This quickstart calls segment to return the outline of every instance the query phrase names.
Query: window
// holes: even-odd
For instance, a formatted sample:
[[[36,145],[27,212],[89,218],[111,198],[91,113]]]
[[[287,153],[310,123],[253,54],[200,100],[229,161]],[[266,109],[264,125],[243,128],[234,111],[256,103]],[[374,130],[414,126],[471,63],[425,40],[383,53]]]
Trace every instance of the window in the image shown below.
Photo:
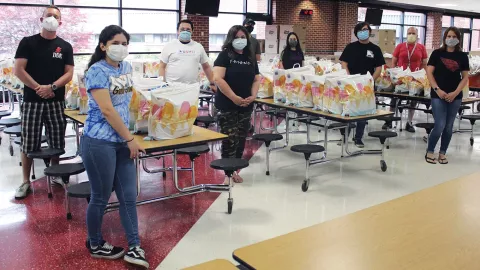
[[[134,52],[161,52],[167,43],[176,38],[177,12],[161,11],[135,10],[123,10],[123,24],[124,28],[131,36],[131,43],[129,46],[129,51]]]
[[[470,50],[470,45],[469,47],[470,39],[470,35],[471,37],[470,33],[464,33],[463,36],[463,42],[462,47],[464,52],[469,52]]]
[[[451,23],[452,17],[450,16],[443,16],[442,19],[442,27],[446,27],[447,28],[451,26],[452,25]]]
[[[260,13],[267,13],[268,11],[268,0],[247,0],[247,12]]]
[[[62,5],[77,6],[94,6],[113,7],[118,7],[118,0],[100,0],[102,1],[94,0],[55,0],[55,5],[59,5],[58,6]]]
[[[359,7],[358,10],[358,22],[362,22],[365,21],[366,14],[367,8],[363,7]]]
[[[220,51],[226,36],[230,28],[234,25],[242,25],[244,18],[244,14],[219,14],[219,16],[215,18],[216,17],[210,17],[209,26],[209,35],[210,33],[209,39],[210,41],[209,46],[209,51]]]
[[[227,12],[240,13],[244,13],[244,5],[243,0],[222,0],[220,1],[219,12]]]
[[[480,19],[474,19],[473,22],[473,29],[480,30]]]
[[[122,6],[126,8],[140,8],[159,9],[167,9],[174,10],[178,9],[178,0],[122,0]],[[119,1],[117,0],[113,0],[117,2]],[[93,1],[97,1],[99,0],[95,0]]]
[[[402,24],[402,21],[403,13],[400,11],[385,10],[384,9],[381,23],[383,24],[385,23],[398,24]]]
[[[471,20],[470,18],[458,17],[454,17],[454,26],[460,28],[470,29],[471,25],[470,26]]]
[[[62,24],[59,28],[58,35],[67,41],[71,43],[75,53],[85,53],[93,52],[99,40],[94,37],[100,34],[104,27],[113,24],[119,25],[118,17],[119,18],[117,10],[98,9],[74,8],[61,8],[62,14]]]
[[[472,31],[472,37],[471,50],[474,51],[480,51],[480,32],[479,30],[476,30]]]
[[[425,26],[426,20],[426,15],[421,13],[404,12],[404,22],[402,22],[406,25],[412,25],[417,26],[415,25],[421,26]]]
[[[2,0],[1,3],[12,3],[29,4],[43,4],[48,5],[50,4],[50,0]]]

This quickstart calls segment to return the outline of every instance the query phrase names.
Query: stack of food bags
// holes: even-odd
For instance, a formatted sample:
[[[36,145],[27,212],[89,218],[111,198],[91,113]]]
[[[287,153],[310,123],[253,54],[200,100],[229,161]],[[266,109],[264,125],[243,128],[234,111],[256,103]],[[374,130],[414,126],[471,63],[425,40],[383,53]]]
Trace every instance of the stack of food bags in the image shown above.
[[[376,90],[380,92],[393,92],[395,88],[390,75],[392,71],[394,72],[398,72],[403,70],[400,68],[395,68],[389,69],[386,65],[382,66],[382,70],[380,75],[375,82]]]
[[[411,80],[409,83],[409,95],[412,96],[424,96],[427,91],[429,92],[430,84],[425,70],[423,69],[422,69],[411,73],[410,72]]]
[[[347,74],[346,70],[341,69],[343,70],[341,70],[337,72],[333,72],[327,75],[320,76],[316,75],[304,75],[306,83],[311,85],[311,90],[313,109],[316,110],[325,110],[323,105],[323,101],[325,80],[327,77],[332,78],[343,76],[347,76]]]
[[[144,65],[144,77],[149,78],[157,78],[159,77],[160,67],[160,63],[158,62],[145,62]]]
[[[65,104],[66,108],[75,110],[79,109],[79,103],[78,105],[79,97],[79,88],[77,82],[76,84],[73,80],[71,81],[65,85],[66,94],[65,95]]]
[[[3,73],[2,83],[9,84],[11,84],[14,76],[13,73],[13,67],[14,63],[13,59],[7,59],[2,62],[2,75]]]
[[[87,90],[85,84],[85,78],[83,73],[78,73],[80,74],[77,74],[78,83],[79,95],[78,106],[79,104],[79,114],[87,114],[89,109],[88,102]]]
[[[273,89],[274,93],[274,102],[277,103],[285,103],[286,99],[285,87],[286,79],[286,71],[282,69],[275,69],[273,73],[273,81],[274,85]]]
[[[388,70],[391,79],[393,84],[395,85],[395,93],[406,94],[410,93],[409,92],[409,85],[412,80],[411,72],[408,68],[405,70],[399,70],[395,69]]]
[[[286,78],[284,91],[286,96],[285,103],[287,105],[293,106],[297,106],[299,99],[300,90],[301,90],[303,86],[301,82],[302,78],[301,75],[314,75],[316,70],[311,66],[308,66],[300,68],[295,68],[286,70]]]
[[[261,77],[260,82],[259,90],[257,96],[259,98],[270,98],[274,96],[273,89],[273,72],[270,65],[259,65],[259,69]]]
[[[471,76],[475,76],[480,74],[480,56],[478,55],[474,56],[470,56],[469,62],[470,68],[469,75]]]
[[[199,83],[189,84],[174,83],[169,85],[169,86],[151,93],[151,108],[148,123],[148,134],[151,139],[158,140],[172,139],[192,135],[193,124],[198,114],[198,107],[199,87]]]
[[[315,69],[315,74],[318,75],[324,75],[329,73],[332,72],[332,67],[333,69],[334,64],[332,61],[323,59],[322,60],[314,62],[312,64]],[[340,68],[341,70],[341,65]]]
[[[132,97],[129,108],[130,114],[130,128],[137,134],[143,134],[148,133],[148,120],[152,106],[151,101],[151,93],[159,90],[168,86],[168,84],[164,82],[160,79],[148,78],[136,78],[133,82],[133,92]]]
[[[359,116],[372,114],[376,113],[376,108],[375,97],[373,89],[374,85],[373,78],[369,72],[367,75],[353,75],[338,77],[328,77],[325,79],[324,106],[327,111],[334,114],[338,114],[344,116]]]

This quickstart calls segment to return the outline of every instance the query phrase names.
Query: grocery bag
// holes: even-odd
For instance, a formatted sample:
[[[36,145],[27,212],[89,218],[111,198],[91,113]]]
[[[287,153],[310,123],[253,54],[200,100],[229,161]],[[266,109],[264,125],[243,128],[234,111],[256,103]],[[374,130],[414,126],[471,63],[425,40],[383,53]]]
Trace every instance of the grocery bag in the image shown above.
[[[315,74],[318,75],[324,75],[331,72],[334,65],[333,62],[332,62],[328,60],[321,60],[313,63],[313,66],[315,70]],[[340,68],[341,70],[341,65]]]
[[[325,86],[324,101],[328,112],[345,116],[359,116],[372,114],[376,114],[376,108],[373,78],[369,72],[367,75],[353,75],[338,77],[327,77],[325,80]]]
[[[343,76],[347,76],[347,71],[343,69],[337,72],[333,72],[327,75],[320,76],[316,75],[304,75],[306,81],[311,84],[311,89],[313,108],[315,110],[324,110],[323,101],[324,89],[325,83],[325,79],[328,77],[335,78],[333,77]]]
[[[395,88],[391,78],[391,72],[402,71],[402,69],[401,68],[397,68],[389,69],[385,66],[382,66],[382,71],[380,75],[375,82],[376,90],[380,92],[393,92]]]
[[[314,107],[312,92],[312,78],[310,78],[317,75],[310,75],[305,74],[301,75],[301,86],[302,84],[298,98],[298,102],[296,106],[299,107],[305,107],[309,108]]]
[[[148,78],[136,78],[133,82],[133,92],[132,97],[129,108],[130,114],[129,127],[137,134],[144,134],[148,133],[148,121],[150,113],[151,107],[151,92],[155,92],[163,88],[168,87],[168,83],[162,82],[164,81],[160,79]]]
[[[65,95],[65,107],[69,109],[75,110],[79,109],[79,103],[78,105],[79,97],[79,89],[78,84],[74,83],[73,79],[72,81],[71,81],[65,85],[66,94]]]
[[[286,70],[286,74],[285,91],[286,95],[285,104],[287,105],[296,106],[299,101],[299,95],[303,85],[302,85],[301,81],[302,79],[301,75],[314,75],[315,73],[314,68],[310,66],[299,68],[295,68]]]
[[[274,102],[277,103],[285,103],[286,99],[285,87],[286,79],[286,71],[282,69],[275,69],[273,73],[273,77],[274,87],[273,89],[274,93]]]
[[[426,71],[423,69],[410,73],[412,78],[409,84],[409,95],[412,96],[424,96],[424,94],[425,88],[429,88],[430,86],[427,76]]]
[[[144,77],[149,78],[157,78],[159,77],[160,67],[160,63],[158,62],[145,62],[144,65]]]
[[[198,107],[199,87],[199,83],[191,84],[174,83],[167,87],[151,93],[151,109],[148,122],[148,133],[149,137],[158,140],[172,139],[192,135],[193,124],[198,114]]]
[[[412,80],[411,73],[411,72],[408,68],[405,70],[401,71],[393,70],[389,70],[389,72],[392,82],[395,86],[395,93],[404,93],[408,94],[409,92],[409,85]]]
[[[263,69],[263,67],[260,71],[261,78],[260,79],[260,83],[259,90],[257,96],[259,98],[269,98],[273,97],[274,94],[273,89],[273,72],[269,69]]]

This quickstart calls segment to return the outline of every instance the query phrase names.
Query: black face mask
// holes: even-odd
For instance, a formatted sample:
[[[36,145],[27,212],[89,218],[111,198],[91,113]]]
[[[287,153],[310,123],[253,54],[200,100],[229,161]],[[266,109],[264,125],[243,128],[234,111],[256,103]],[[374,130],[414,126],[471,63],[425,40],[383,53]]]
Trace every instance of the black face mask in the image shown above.
[[[289,43],[290,47],[296,47],[298,43],[298,41],[296,40],[289,40]]]
[[[252,26],[247,26],[246,29],[250,32],[248,33],[252,33],[254,31],[254,27]]]

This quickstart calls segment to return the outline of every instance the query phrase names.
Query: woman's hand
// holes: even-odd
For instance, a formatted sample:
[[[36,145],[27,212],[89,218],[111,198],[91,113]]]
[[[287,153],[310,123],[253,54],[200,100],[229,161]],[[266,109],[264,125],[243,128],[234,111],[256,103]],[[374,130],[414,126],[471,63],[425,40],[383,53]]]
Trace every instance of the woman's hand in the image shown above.
[[[453,102],[458,95],[459,94],[455,91],[447,94],[446,94],[444,99],[448,102],[451,102],[449,103]]]
[[[447,93],[440,89],[439,88],[436,92],[439,97],[439,98],[444,99],[445,99],[445,98],[447,94]]]
[[[245,99],[241,98],[241,97],[236,95],[233,99],[232,101],[238,106],[243,106],[244,102],[245,104]]]
[[[133,140],[129,142],[127,142],[127,145],[130,151],[130,158],[133,159],[137,158],[139,156],[140,152],[145,153],[145,149],[142,148],[136,141],[137,140]]]
[[[251,96],[247,97],[245,100],[244,98],[244,102],[242,106],[242,107],[246,107],[250,105],[254,100],[255,102],[255,98],[254,96]]]

